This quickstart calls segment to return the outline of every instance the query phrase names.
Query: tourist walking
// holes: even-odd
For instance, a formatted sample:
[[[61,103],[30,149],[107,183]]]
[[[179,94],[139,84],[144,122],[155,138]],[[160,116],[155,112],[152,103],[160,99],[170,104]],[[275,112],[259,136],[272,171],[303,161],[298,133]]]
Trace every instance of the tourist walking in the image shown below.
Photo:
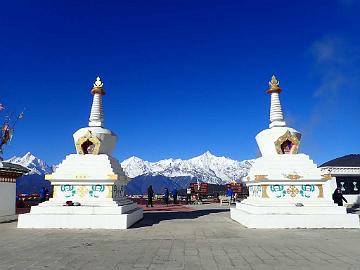
[[[191,189],[192,188],[188,187],[186,193],[186,204],[191,204]]]
[[[173,202],[175,204],[177,204],[177,195],[178,191],[177,191],[176,187],[172,190]]]
[[[230,186],[229,186],[226,192],[226,196],[228,197],[229,202],[229,206],[230,206],[232,201],[233,195],[233,191]]]
[[[169,193],[168,188],[165,188],[164,193],[164,202],[168,207],[169,201]]]
[[[154,192],[152,188],[152,185],[149,185],[147,192],[148,197],[147,202],[147,208],[150,204],[150,207],[153,207],[153,200]]]
[[[344,197],[340,188],[336,188],[332,196],[332,197],[334,201],[334,203],[338,204],[338,206],[343,206],[343,202],[344,200],[347,204],[347,200]]]

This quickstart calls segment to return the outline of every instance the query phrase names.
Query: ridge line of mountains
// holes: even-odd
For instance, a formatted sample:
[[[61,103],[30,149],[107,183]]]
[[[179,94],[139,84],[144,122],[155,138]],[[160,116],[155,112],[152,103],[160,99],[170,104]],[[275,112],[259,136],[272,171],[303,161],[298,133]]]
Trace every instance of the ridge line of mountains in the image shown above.
[[[145,194],[148,186],[152,183],[155,193],[162,193],[165,187],[171,189],[175,188],[182,189],[188,187],[190,182],[203,182],[222,185],[234,181],[242,181],[242,178],[246,176],[254,161],[252,160],[237,161],[226,157],[220,157],[213,155],[208,151],[201,155],[187,160],[177,159],[166,159],[155,162],[146,161],[134,156],[122,161],[121,165],[126,175],[133,179],[126,187],[126,193],[131,194]],[[27,175],[19,178],[17,182],[17,194],[22,193],[37,193],[43,185],[51,190],[50,182],[44,180],[44,175],[52,172],[56,169],[57,165],[50,166],[44,161],[36,157],[32,153],[28,152],[22,157],[13,157],[5,161],[21,165],[31,170]]]

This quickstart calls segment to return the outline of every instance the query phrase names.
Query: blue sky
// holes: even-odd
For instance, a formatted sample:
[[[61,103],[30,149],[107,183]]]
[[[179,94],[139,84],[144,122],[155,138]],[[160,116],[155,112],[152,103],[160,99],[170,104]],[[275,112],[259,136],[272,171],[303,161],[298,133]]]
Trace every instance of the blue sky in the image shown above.
[[[323,1],[228,1],[164,0],[145,1],[14,1],[2,2],[2,15],[0,19],[1,78],[0,101],[16,112],[26,107],[25,118],[17,125],[13,141],[5,148],[5,157],[25,154],[28,150],[51,164],[60,162],[67,154],[75,152],[72,133],[87,124],[92,100],[90,91],[97,74],[102,77],[107,94],[104,98],[105,126],[118,134],[119,140],[114,154],[120,161],[133,155],[152,161],[170,157],[186,159],[207,151],[240,160],[257,157],[258,151],[254,136],[268,125],[270,97],[266,94],[267,83],[273,73],[277,75],[283,89],[281,99],[287,123],[303,133],[301,151],[307,153],[317,164],[342,155],[360,152],[359,136],[360,96],[360,5],[358,1],[345,0]]]

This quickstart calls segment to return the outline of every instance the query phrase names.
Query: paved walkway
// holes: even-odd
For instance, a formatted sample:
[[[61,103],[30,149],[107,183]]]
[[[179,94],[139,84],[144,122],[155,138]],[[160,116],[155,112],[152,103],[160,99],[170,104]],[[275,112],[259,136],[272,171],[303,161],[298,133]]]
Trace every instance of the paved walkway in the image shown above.
[[[195,211],[179,212],[145,212],[145,218],[131,229],[122,231],[110,230],[73,230],[51,229],[42,230],[26,229],[16,229],[16,222],[0,224],[0,269],[22,269],[33,270],[49,269],[53,270],[60,269],[85,269],[89,270],[102,269],[175,269],[297,269],[360,269],[360,230],[326,229],[265,230],[247,229],[230,219],[228,208],[212,205],[208,206],[192,206]]]

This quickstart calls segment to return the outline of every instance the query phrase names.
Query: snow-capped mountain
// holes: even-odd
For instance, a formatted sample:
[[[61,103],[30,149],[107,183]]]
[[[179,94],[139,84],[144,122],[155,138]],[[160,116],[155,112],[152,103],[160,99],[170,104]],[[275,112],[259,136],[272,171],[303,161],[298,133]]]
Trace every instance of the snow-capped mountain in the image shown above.
[[[239,180],[246,176],[254,160],[237,161],[229,158],[215,156],[208,151],[201,155],[188,160],[174,159],[167,159],[156,162],[151,162],[145,161],[137,157],[132,157],[123,161],[121,164],[127,176],[134,178],[142,175],[159,176],[163,176],[171,178],[180,177],[190,177],[200,181],[215,184],[223,184],[228,183],[234,180]]]
[[[50,166],[44,161],[34,156],[32,153],[28,152],[22,157],[13,157],[7,160],[6,161],[6,162],[10,162],[12,163],[21,165],[29,169],[30,169],[29,175],[30,174],[35,174],[42,175],[50,173],[53,171],[53,168]]]
[[[136,157],[132,157],[123,161],[121,164],[127,176],[134,179],[127,185],[125,190],[129,194],[144,194],[151,183],[155,192],[160,193],[166,188],[173,189],[171,188],[186,189],[190,183],[196,181],[206,182],[212,184],[223,184],[228,183],[234,180],[239,181],[247,174],[254,161],[252,160],[238,161],[223,157],[218,157],[208,152],[202,155],[187,160],[175,159],[167,159],[154,162],[146,161]],[[57,165],[50,166],[44,161],[36,157],[29,152],[22,157],[13,157],[6,161],[21,165],[31,170],[30,173],[19,178],[17,182],[17,193],[36,193],[44,186],[51,190],[52,188],[50,182],[44,180],[44,175],[50,173],[56,169]]]

